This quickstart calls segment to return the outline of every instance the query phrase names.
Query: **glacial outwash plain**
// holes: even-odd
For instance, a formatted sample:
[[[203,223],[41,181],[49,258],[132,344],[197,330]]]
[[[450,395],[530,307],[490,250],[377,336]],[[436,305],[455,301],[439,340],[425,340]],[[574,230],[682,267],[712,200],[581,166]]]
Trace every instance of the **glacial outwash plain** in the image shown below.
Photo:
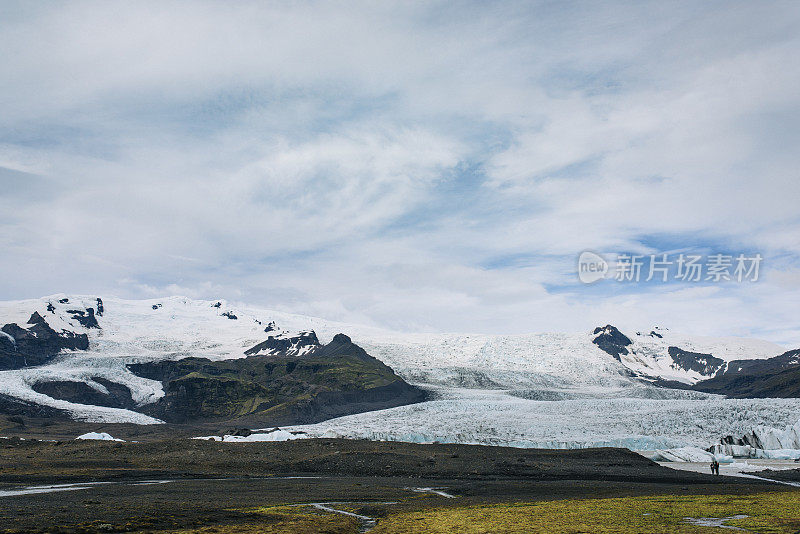
[[[639,333],[606,324],[584,333],[505,336],[400,333],[212,301],[173,297],[143,301],[61,294],[34,300],[1,303],[0,392],[0,523],[6,532],[629,532],[703,532],[734,528],[763,532],[793,532],[800,528],[797,505],[800,401],[790,386],[799,370],[798,353],[757,339],[685,337],[662,327]],[[721,475],[712,477],[709,466],[714,458],[722,464]],[[771,384],[763,393],[752,387],[755,382]]]

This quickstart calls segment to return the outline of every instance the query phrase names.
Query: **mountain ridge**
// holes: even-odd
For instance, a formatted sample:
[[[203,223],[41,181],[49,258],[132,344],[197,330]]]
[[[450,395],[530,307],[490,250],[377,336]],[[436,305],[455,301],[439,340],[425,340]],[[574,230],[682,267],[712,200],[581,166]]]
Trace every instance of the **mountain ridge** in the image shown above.
[[[358,340],[358,350],[347,356],[366,355],[373,366],[387,366],[405,382],[425,388],[467,388],[530,391],[540,398],[603,395],[650,388],[692,389],[735,362],[767,361],[786,349],[760,340],[683,336],[657,326],[647,333],[623,331],[610,324],[587,332],[508,335],[400,333],[216,301],[204,301],[178,297],[134,301],[93,296],[58,295],[27,301],[0,302],[0,324],[34,322],[30,328],[47,326],[59,336],[86,336],[91,350],[60,350],[39,364],[1,371],[0,394],[29,410],[44,409],[60,411],[76,419],[146,423],[159,422],[155,411],[141,407],[156,405],[169,394],[169,387],[159,380],[131,372],[144,366],[196,358],[213,367],[218,362],[264,358],[302,359],[315,352],[321,356],[324,347],[353,342],[343,332]],[[2,330],[0,346],[13,352],[16,339]],[[109,399],[106,406],[89,405],[72,401],[86,397]],[[249,411],[228,414],[237,417],[250,416]],[[395,391],[401,397],[407,392]]]

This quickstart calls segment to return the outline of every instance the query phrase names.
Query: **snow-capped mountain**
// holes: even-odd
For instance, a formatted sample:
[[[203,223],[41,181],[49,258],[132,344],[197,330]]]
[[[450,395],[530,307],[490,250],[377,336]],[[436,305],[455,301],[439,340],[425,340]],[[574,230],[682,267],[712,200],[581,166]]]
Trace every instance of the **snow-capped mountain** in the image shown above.
[[[640,387],[645,383],[688,386],[714,376],[728,361],[772,358],[784,352],[785,348],[766,341],[741,338],[718,338],[675,334],[663,328],[653,329],[648,335],[637,331],[626,335],[611,324],[589,332],[573,333],[546,333],[514,335],[414,334],[364,332],[361,342],[368,351],[392,367],[401,375],[412,381],[450,386],[488,388],[603,388]]]
[[[512,391],[519,398],[538,399],[624,396],[658,398],[666,395],[655,384],[687,387],[725,371],[729,361],[773,358],[786,349],[764,341],[735,338],[710,338],[678,335],[660,327],[646,333],[623,331],[609,324],[589,332],[512,335],[424,334],[394,332],[217,301],[194,300],[180,297],[135,301],[95,296],[56,295],[39,299],[0,303],[0,366],[0,397],[67,412],[77,419],[150,423],[156,420],[131,409],[77,403],[47,395],[53,391],[42,383],[81,383],[106,396],[118,385],[130,390],[131,401],[136,409],[158,402],[165,395],[163,382],[132,373],[131,365],[194,357],[216,361],[259,356],[304,356],[333,339],[336,334],[343,333],[410,383],[437,388],[463,388]],[[49,343],[32,362],[18,356],[40,341]]]
[[[0,386],[0,411],[19,410],[21,402],[26,412],[46,416],[65,413],[78,420],[148,424],[162,422],[151,414],[170,413],[162,398],[173,406],[192,401],[186,398],[174,398],[167,382],[141,370],[153,362],[203,360],[195,364],[207,371],[216,362],[264,357],[274,359],[328,357],[340,325],[302,316],[231,306],[219,301],[196,301],[179,297],[141,301],[131,301],[91,296],[54,295],[43,299],[0,303],[0,331]],[[339,385],[352,392],[362,388],[379,388],[393,384],[392,372],[377,360],[373,363],[362,358],[354,344],[348,354],[335,354],[339,363],[350,357],[349,365],[337,374],[323,365],[326,376],[312,384],[301,373],[303,363],[287,362],[288,379],[277,376],[275,390],[265,390],[257,384],[236,389],[238,395],[251,395],[244,404],[258,402],[249,408],[262,411],[287,398],[286,390],[332,396]],[[370,401],[360,400],[351,393],[331,402],[384,406],[392,404],[384,390],[369,390]],[[400,383],[387,389],[401,400],[415,398],[413,393]],[[221,373],[235,380],[239,369],[211,369],[211,375]],[[204,385],[184,380],[182,390],[208,386],[209,378]],[[362,383],[351,381],[346,372],[351,370],[363,378]],[[336,346],[350,346],[350,340],[345,335]],[[248,374],[264,380],[271,378],[250,370]],[[170,380],[181,380],[178,371],[170,373]],[[185,365],[180,371],[190,376],[193,370]],[[319,326],[322,333],[321,341],[313,329]]]
[[[637,376],[649,381],[660,383],[671,382],[690,385],[726,372],[729,362],[737,360],[762,360],[775,357],[786,350],[782,347],[763,340],[740,338],[718,338],[675,334],[666,328],[656,327],[647,333],[638,331],[631,335],[624,334],[611,324],[595,329],[593,333],[593,342],[600,348],[615,358]]]

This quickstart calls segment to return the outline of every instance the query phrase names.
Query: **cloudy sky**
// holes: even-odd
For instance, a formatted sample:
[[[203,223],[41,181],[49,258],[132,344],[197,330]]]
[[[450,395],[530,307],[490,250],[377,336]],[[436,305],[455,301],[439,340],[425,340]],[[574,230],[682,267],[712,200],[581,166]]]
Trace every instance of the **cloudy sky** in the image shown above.
[[[408,330],[496,332],[575,331],[606,323],[665,326],[690,333],[755,336],[800,346],[800,5],[796,2],[369,2],[0,2],[0,299],[30,298],[61,292],[148,298],[173,294],[230,300],[341,320]],[[577,254],[586,249],[607,254],[760,254],[764,257],[758,282],[579,283],[576,271]]]

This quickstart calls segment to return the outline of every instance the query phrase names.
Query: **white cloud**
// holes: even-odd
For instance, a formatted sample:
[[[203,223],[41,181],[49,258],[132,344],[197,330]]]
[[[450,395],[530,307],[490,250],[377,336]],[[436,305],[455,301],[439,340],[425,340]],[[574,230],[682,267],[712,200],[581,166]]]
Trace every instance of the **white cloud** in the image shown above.
[[[0,79],[4,80],[0,117],[0,230],[2,299],[78,290],[144,296],[170,292],[235,299],[393,327],[511,332],[587,328],[593,323],[639,319],[717,333],[757,333],[779,341],[800,340],[791,310],[797,295],[791,268],[800,258],[796,145],[800,112],[797,27],[800,11],[793,3],[705,5],[690,2],[622,4],[508,2],[500,4],[335,3],[77,2],[53,5],[9,4],[0,8]],[[761,251],[779,272],[752,287],[640,289],[625,294],[577,287],[573,269],[579,251],[652,251],[661,246],[684,248],[714,246]]]

